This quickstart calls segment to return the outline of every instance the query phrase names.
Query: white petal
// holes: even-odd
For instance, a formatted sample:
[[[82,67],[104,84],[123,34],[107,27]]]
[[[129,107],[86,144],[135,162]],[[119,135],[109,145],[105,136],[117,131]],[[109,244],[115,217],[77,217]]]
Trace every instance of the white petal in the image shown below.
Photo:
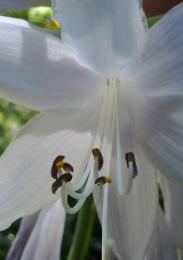
[[[106,212],[107,226],[104,226],[104,222],[102,228],[107,230],[105,245],[106,249],[106,258],[109,253],[111,247],[116,254],[118,259],[138,260],[142,260],[144,256],[153,231],[156,216],[157,200],[157,190],[155,176],[153,168],[148,163],[140,149],[136,149],[135,151],[139,174],[133,181],[131,192],[125,196],[120,196],[118,192],[116,173],[116,162],[113,160],[111,171],[111,176],[112,182],[109,186],[108,201],[108,212]],[[104,204],[106,198],[104,196]]]
[[[165,212],[167,221],[171,232],[172,237],[177,247],[181,249],[183,253],[183,236],[182,232],[183,226],[182,222],[183,216],[183,205],[182,201],[183,195],[183,185],[180,183],[173,183],[164,178],[161,177],[162,182],[161,185],[164,197]]]
[[[11,18],[5,18],[1,17],[0,22],[0,96],[12,101],[34,109],[45,109],[63,106],[80,106],[88,101],[95,91],[96,83],[99,75],[86,65],[80,62],[76,52],[72,48],[67,45],[65,45],[58,39],[44,33],[24,21]]]
[[[78,0],[75,1],[71,0],[52,0],[56,13],[57,18],[60,20],[63,26],[63,40],[68,41],[75,46],[82,56],[83,60],[89,62],[101,70],[107,69],[108,70],[115,70],[121,60],[125,60],[134,55],[134,54],[141,45],[143,38],[144,28],[141,15],[141,9],[137,0],[99,0],[86,1]],[[67,38],[65,34],[69,34]]]
[[[1,0],[0,3],[0,10],[2,11],[11,9],[15,9],[26,8],[34,6],[41,6],[50,5],[50,1],[48,0],[28,0],[30,1],[22,0]]]
[[[41,212],[32,232],[28,242],[23,253],[21,260],[60,260],[60,252],[62,236],[63,236],[65,217],[65,212],[61,204],[60,200],[59,200]]]
[[[183,60],[182,54],[183,52],[182,42],[183,44],[183,35],[182,37],[183,25],[182,17],[183,9],[183,4],[179,4],[169,12],[157,23],[152,27],[145,33],[145,37],[144,46],[140,55],[133,62],[127,69],[132,75],[131,75],[133,79],[138,80],[141,85],[141,89],[145,91],[147,95],[153,96],[157,96],[182,94],[183,87],[181,83],[183,80],[182,72]]]
[[[54,159],[59,155],[65,155],[65,161],[74,166],[74,172],[73,179],[78,178],[83,172],[88,155],[91,151],[91,145],[93,138],[92,133],[95,127],[95,121],[98,114],[94,104],[93,110],[87,107],[80,111],[75,110],[69,111],[56,111],[42,113],[35,118],[22,129],[13,142],[2,156],[0,160],[0,209],[0,227],[5,228],[16,219],[25,215],[31,214],[48,204],[56,200],[60,195],[59,189],[54,196],[51,191],[51,186],[55,180],[51,176],[51,169]]]
[[[23,218],[19,229],[17,234],[16,235],[15,239],[14,239],[10,249],[6,258],[6,260],[19,260],[21,257],[24,249],[32,231],[35,223],[37,219],[38,215],[38,213],[35,213],[35,214]]]
[[[183,43],[183,22],[182,18],[183,12],[183,4],[180,4],[166,15],[162,20],[150,29],[146,34],[146,43],[143,52],[140,57],[133,62],[126,70],[124,73],[126,77],[130,77],[133,84],[139,86],[139,92],[145,99],[144,107],[141,114],[137,120],[139,120],[139,138],[141,143],[144,147],[146,153],[150,159],[159,170],[173,180],[183,181],[183,123]]]
[[[157,221],[154,232],[152,240],[146,257],[145,260],[178,260],[176,252],[176,249],[172,239],[166,222],[165,217],[160,208],[158,211]]]

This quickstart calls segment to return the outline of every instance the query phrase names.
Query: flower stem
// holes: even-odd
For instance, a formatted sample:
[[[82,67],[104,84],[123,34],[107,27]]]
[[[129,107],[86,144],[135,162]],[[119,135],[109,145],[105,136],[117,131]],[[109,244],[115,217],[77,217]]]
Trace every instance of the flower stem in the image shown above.
[[[77,222],[76,229],[71,247],[69,253],[67,260],[83,260],[87,253],[92,234],[93,228],[94,223],[96,215],[96,210],[93,201],[92,196],[90,196],[86,201],[80,211],[79,214]]]

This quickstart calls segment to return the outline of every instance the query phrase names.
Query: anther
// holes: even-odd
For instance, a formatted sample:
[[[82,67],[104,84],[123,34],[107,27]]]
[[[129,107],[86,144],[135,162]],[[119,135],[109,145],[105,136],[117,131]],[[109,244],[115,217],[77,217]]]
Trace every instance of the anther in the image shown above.
[[[62,185],[62,180],[63,179],[59,178],[52,184],[52,193],[55,194],[58,188],[60,188]]]
[[[74,170],[73,166],[71,164],[64,162],[66,163],[64,163],[62,168],[66,171],[69,172],[73,172]]]
[[[95,160],[97,159],[98,161],[98,171],[100,171],[103,165],[103,157],[101,152],[98,148],[94,148],[93,150],[92,148],[92,153],[94,157],[94,161]]]
[[[67,183],[68,181],[69,183],[72,179],[72,175],[69,171],[68,173],[65,173],[60,176],[61,180]]]
[[[111,183],[111,181],[110,177],[104,176],[102,176],[100,177],[95,180],[95,184],[102,185],[106,184],[107,183]]]
[[[58,169],[57,164],[63,162],[63,161],[65,157],[66,156],[60,155],[58,156],[57,156],[53,162],[51,170],[51,174],[52,178],[57,179],[58,178],[57,173],[58,173]]]
[[[138,171],[136,163],[135,156],[132,152],[128,152],[130,153],[126,153],[125,157],[127,165],[128,170],[130,166],[130,163],[132,163],[133,171],[133,178],[134,178],[138,175]]]
[[[57,189],[61,187],[64,181],[66,183],[71,181],[72,179],[72,174],[70,173],[65,173],[63,174],[57,179],[56,180],[52,185],[52,193],[55,194],[57,190]]]
[[[71,172],[75,171],[74,170],[73,166],[68,163],[64,162],[65,156],[61,155],[57,156],[52,165],[51,172],[51,176],[56,180],[52,185],[52,193],[55,194],[57,190],[57,189],[61,187],[64,181],[66,183],[71,181],[72,180],[72,176]],[[65,172],[61,171],[64,170]]]

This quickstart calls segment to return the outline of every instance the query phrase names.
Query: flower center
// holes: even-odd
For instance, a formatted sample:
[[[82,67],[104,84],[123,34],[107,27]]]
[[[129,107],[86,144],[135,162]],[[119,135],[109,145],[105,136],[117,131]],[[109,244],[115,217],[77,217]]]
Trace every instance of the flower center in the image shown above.
[[[82,175],[81,178],[77,184],[73,184],[72,179],[74,172],[74,167],[65,161],[65,156],[61,155],[57,156],[53,163],[51,171],[51,175],[55,180],[52,186],[52,192],[56,193],[61,186],[61,195],[63,206],[68,213],[73,214],[77,212],[83,204],[87,197],[96,189],[96,184],[101,193],[104,188],[104,184],[108,184],[111,183],[110,173],[111,171],[111,163],[115,162],[116,166],[117,182],[118,190],[122,195],[126,195],[130,191],[132,180],[138,173],[137,166],[134,153],[130,151],[121,151],[120,133],[120,129],[118,113],[118,92],[120,87],[120,82],[117,78],[112,78],[107,80],[104,88],[104,92],[101,101],[101,106],[99,118],[91,147],[91,151],[88,158],[88,162]],[[124,161],[126,161],[125,166],[128,173],[127,178],[123,179],[123,167]],[[69,203],[69,196],[78,201],[72,208]]]

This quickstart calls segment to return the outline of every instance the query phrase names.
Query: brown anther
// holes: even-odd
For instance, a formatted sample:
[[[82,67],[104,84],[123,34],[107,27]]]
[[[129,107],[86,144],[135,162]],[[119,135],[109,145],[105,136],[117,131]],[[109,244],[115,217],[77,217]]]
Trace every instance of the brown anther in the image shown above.
[[[72,165],[68,163],[64,163],[63,168],[66,172],[73,172],[74,170],[73,166]]]
[[[98,163],[98,171],[100,171],[103,165],[103,157],[101,152],[98,148],[94,148],[93,150],[92,148],[92,153],[94,157],[94,161],[95,160],[97,159]]]
[[[58,171],[58,167],[56,166],[58,162],[62,162],[64,160],[65,156],[61,155],[60,155],[58,156],[57,156],[53,162],[51,170],[51,174],[52,178],[57,179],[58,179],[57,173]]]
[[[127,153],[126,153],[125,157],[127,165],[127,168],[129,168],[129,163],[132,162],[133,172],[133,178],[135,178],[137,176],[138,172],[137,165],[136,164],[135,155],[131,152]]]
[[[52,185],[52,193],[55,194],[58,188],[60,188],[62,185],[62,180],[60,176]]]
[[[72,174],[68,172],[69,173],[65,173],[60,176],[61,180],[67,183],[68,181],[69,183],[72,179]]]
[[[131,152],[128,153],[127,152],[125,156],[127,165],[128,169],[129,167],[129,162],[131,162],[135,163],[135,157],[133,153]]]
[[[95,180],[95,184],[99,184],[98,185],[102,184],[103,185],[107,183],[111,183],[111,181],[110,177],[104,176],[102,176],[100,177]]]

